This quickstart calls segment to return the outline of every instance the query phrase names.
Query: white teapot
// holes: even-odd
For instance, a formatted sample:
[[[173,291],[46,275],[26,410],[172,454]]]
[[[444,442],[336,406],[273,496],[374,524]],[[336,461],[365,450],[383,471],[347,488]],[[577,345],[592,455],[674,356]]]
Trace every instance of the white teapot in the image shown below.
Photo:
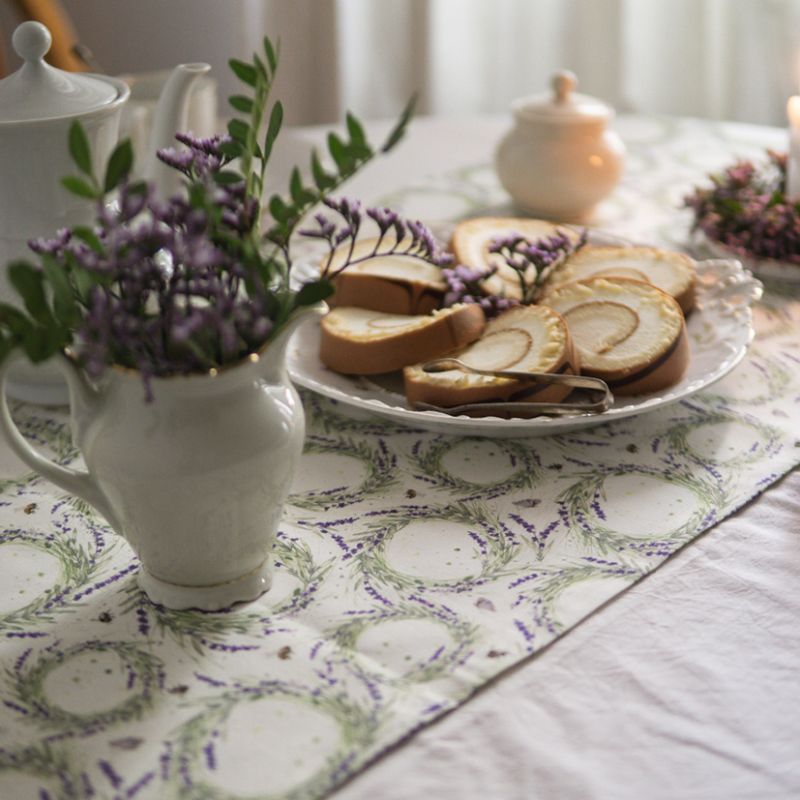
[[[53,236],[60,228],[92,223],[96,212],[92,203],[69,193],[60,183],[63,176],[77,174],[68,149],[68,131],[73,122],[79,119],[88,135],[96,174],[101,172],[117,141],[121,112],[130,95],[129,85],[119,79],[100,75],[64,72],[43,61],[52,41],[50,32],[43,24],[29,20],[16,28],[11,42],[24,63],[19,70],[0,82],[0,276],[0,300],[18,305],[18,298],[5,279],[6,266],[11,260],[31,258],[27,243],[32,238]],[[138,172],[155,181],[163,195],[175,188],[180,176],[156,160],[156,149],[174,144],[174,132],[182,128],[187,94],[193,80],[210,69],[208,64],[185,64],[175,68],[157,105],[147,161]],[[16,398],[38,402],[66,402],[66,389],[62,379],[51,367],[18,367],[9,389]]]
[[[567,222],[586,222],[597,203],[611,192],[618,182],[622,171],[625,149],[620,137],[606,126],[615,114],[611,107],[597,99],[576,93],[577,79],[573,73],[561,70],[552,80],[553,94],[521,98],[512,103],[515,125],[498,144],[495,161],[496,171],[502,184],[522,210],[535,216]]]

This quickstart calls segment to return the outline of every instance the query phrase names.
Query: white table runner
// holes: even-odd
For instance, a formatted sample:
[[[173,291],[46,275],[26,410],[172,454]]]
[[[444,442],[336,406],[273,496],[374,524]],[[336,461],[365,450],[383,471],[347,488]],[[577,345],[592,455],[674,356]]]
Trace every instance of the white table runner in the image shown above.
[[[86,506],[10,465],[1,486],[0,633],[4,671],[0,685],[0,797],[321,797],[383,752],[458,704],[499,673],[548,644],[800,462],[798,419],[800,298],[786,288],[770,295],[758,314],[759,337],[746,361],[724,381],[685,402],[637,417],[563,436],[524,440],[469,439],[430,434],[355,414],[319,397],[307,396],[309,441],[276,549],[276,581],[268,596],[228,613],[168,612],[151,605],[135,587],[133,555]],[[22,406],[17,414],[26,435],[48,447],[64,464],[74,460],[63,414]]]

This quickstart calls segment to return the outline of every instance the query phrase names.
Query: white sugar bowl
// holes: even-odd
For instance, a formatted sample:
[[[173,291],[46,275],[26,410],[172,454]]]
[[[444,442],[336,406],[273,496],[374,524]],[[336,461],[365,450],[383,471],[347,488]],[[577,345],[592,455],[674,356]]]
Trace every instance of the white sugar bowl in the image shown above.
[[[521,98],[511,103],[516,125],[501,139],[496,152],[495,165],[500,181],[521,210],[533,216],[568,222],[586,222],[598,202],[610,194],[619,181],[623,167],[625,148],[619,136],[607,127],[615,113],[611,106],[595,98],[576,93],[577,79],[572,72],[560,71],[552,78],[553,93]]]

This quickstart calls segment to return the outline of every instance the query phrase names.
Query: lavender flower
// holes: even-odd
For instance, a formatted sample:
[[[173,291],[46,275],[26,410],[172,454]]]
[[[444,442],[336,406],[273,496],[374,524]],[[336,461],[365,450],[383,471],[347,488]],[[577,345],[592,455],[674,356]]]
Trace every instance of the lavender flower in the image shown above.
[[[195,180],[195,204],[180,194],[165,201],[156,201],[149,186],[123,183],[115,206],[99,205],[95,234],[98,247],[63,233],[50,242],[34,242],[39,251],[58,257],[87,275],[93,284],[84,299],[84,313],[76,326],[73,347],[91,377],[98,377],[110,362],[139,369],[148,384],[151,377],[202,370],[238,359],[262,345],[275,327],[266,310],[267,288],[256,281],[249,292],[242,292],[245,280],[253,277],[244,265],[239,240],[254,225],[255,209],[242,194],[240,186],[216,186],[212,171]],[[213,140],[200,140],[196,145],[184,136],[194,176],[214,159]]]
[[[447,307],[460,303],[477,303],[481,305],[487,318],[495,317],[512,307],[519,304],[517,300],[493,294],[487,294],[484,290],[484,282],[497,271],[496,267],[486,270],[482,270],[460,265],[441,270],[448,288],[444,298],[443,305]]]
[[[73,233],[68,229],[60,229],[53,238],[40,237],[29,241],[28,245],[32,251],[38,254],[45,254],[57,256],[61,255],[64,251],[64,249],[71,239]]]
[[[372,250],[355,257],[355,247],[362,220],[360,206],[347,198],[326,200],[325,204],[340,217],[342,222],[338,225],[325,214],[320,213],[314,216],[315,226],[299,230],[302,236],[323,240],[330,250],[322,269],[322,277],[332,279],[352,265],[377,256],[410,255],[418,257],[442,268],[442,276],[448,287],[442,303],[446,307],[459,303],[479,303],[488,317],[493,317],[519,303],[516,299],[494,294],[486,290],[486,280],[497,271],[497,266],[482,270],[454,264],[453,255],[440,247],[430,230],[419,221],[404,220],[388,208],[369,208],[364,213],[379,229]],[[491,253],[499,254],[507,265],[518,273],[523,290],[523,303],[532,302],[536,291],[552,269],[566,257],[583,245],[586,239],[585,231],[577,241],[558,230],[554,235],[531,241],[516,233],[494,240],[489,248]],[[344,260],[333,261],[338,248],[347,248]]]
[[[523,304],[535,301],[539,289],[554,268],[567,257],[585,244],[586,234],[585,229],[577,241],[560,230],[553,234],[533,241],[516,232],[493,239],[489,247],[489,252],[501,256],[507,266],[514,270],[518,276]]]
[[[322,271],[322,277],[332,279],[351,265],[370,259],[377,255],[386,256],[402,255],[419,257],[441,267],[452,264],[452,255],[444,251],[436,241],[431,231],[419,221],[402,220],[397,213],[385,208],[369,208],[363,214],[373,220],[378,227],[379,233],[372,251],[357,257],[353,257],[355,246],[363,219],[360,204],[356,201],[346,198],[326,198],[323,203],[341,218],[342,223],[338,225],[322,212],[313,217],[316,227],[302,229],[298,232],[305,237],[322,240],[328,245],[329,253]],[[332,269],[334,254],[339,247],[347,247],[348,251],[343,263]]]
[[[522,303],[533,302],[540,286],[553,269],[565,258],[583,245],[586,239],[585,230],[577,241],[558,230],[554,235],[532,241],[520,234],[514,233],[494,238],[490,243],[489,252],[501,257],[502,262],[517,273],[521,288]],[[484,270],[459,265],[449,269],[443,269],[443,275],[448,287],[444,300],[445,307],[458,303],[479,303],[488,319],[496,316],[521,302],[516,299],[491,293],[487,288],[487,280],[498,271],[497,265]]]
[[[224,146],[233,142],[230,136],[216,136],[205,138],[196,137],[190,133],[179,133],[175,135],[176,140],[185,145],[187,149],[165,148],[157,151],[157,157],[165,164],[181,172],[188,178],[193,179],[209,177],[216,173],[231,160],[223,154]]]

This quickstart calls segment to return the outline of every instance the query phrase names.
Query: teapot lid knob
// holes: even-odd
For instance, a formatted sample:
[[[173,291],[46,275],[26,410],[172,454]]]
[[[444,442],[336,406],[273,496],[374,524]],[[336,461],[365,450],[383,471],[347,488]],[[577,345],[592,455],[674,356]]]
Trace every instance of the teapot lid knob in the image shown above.
[[[52,66],[43,59],[52,45],[52,36],[47,27],[39,22],[30,20],[18,25],[12,36],[12,46],[23,62],[19,69],[0,81],[0,132],[4,123],[15,123],[78,116],[124,103],[129,95],[129,88],[121,80],[104,76],[66,72]]]
[[[34,21],[28,21],[19,25],[13,33],[12,42],[14,49],[19,56],[27,62],[41,61],[52,45],[52,37],[50,31],[41,23]]]
[[[556,73],[552,80],[552,87],[555,93],[555,100],[557,104],[565,104],[571,101],[571,95],[577,88],[578,83],[576,75],[572,72],[567,70],[561,70]]]

